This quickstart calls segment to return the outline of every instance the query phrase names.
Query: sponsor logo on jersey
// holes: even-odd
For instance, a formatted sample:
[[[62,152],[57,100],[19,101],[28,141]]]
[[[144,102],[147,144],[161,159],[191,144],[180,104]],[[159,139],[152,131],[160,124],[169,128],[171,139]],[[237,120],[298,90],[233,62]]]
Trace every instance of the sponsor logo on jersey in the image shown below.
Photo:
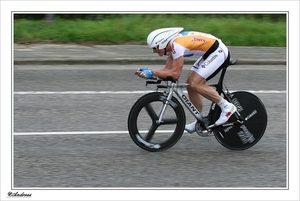
[[[202,38],[199,38],[195,37],[193,38],[192,38],[191,42],[206,42],[206,40]]]
[[[214,55],[214,56],[210,58],[210,60],[204,62],[201,66],[203,68],[207,67],[210,63],[216,59],[218,55]]]

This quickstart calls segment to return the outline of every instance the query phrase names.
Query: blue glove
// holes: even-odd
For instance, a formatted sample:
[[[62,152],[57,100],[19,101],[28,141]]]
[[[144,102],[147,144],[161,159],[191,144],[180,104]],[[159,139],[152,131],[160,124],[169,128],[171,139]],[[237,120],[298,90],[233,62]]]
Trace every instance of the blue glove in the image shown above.
[[[140,68],[136,73],[139,77],[147,79],[150,79],[154,77],[154,73],[152,69],[143,67],[144,68]]]

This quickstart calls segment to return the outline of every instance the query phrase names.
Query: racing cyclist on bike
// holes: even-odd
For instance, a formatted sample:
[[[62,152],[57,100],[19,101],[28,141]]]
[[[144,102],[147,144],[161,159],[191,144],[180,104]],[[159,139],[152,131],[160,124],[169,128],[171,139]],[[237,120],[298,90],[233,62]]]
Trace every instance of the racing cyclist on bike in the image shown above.
[[[187,89],[190,100],[202,114],[203,108],[202,96],[216,103],[222,110],[220,117],[215,123],[215,125],[220,125],[226,123],[231,116],[236,110],[235,106],[227,101],[217,93],[215,89],[207,85],[206,82],[217,74],[223,67],[227,67],[230,57],[228,49],[221,40],[209,34],[195,31],[186,31],[182,32],[184,28],[180,27],[171,27],[169,28],[163,28],[152,31],[147,38],[148,47],[153,49],[153,53],[156,53],[160,56],[167,56],[165,68],[160,69],[140,68],[136,74],[143,78],[148,79],[156,77],[163,78],[173,78],[174,80],[178,80],[182,71],[184,63],[184,57],[196,55],[199,57],[192,67],[188,76],[187,82],[190,86]],[[185,130],[192,134],[196,129],[196,125],[197,121],[185,126]]]

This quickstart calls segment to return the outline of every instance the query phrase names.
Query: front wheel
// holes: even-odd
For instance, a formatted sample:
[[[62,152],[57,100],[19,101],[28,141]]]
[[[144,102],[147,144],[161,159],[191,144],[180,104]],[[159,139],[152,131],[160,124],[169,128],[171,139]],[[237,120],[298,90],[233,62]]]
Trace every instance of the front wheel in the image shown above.
[[[267,123],[267,112],[264,105],[260,99],[252,93],[241,91],[237,92],[233,92],[231,97],[231,101],[237,108],[237,110],[245,120],[242,124],[237,123],[233,125],[229,126],[221,126],[213,129],[214,134],[219,143],[225,147],[229,149],[236,150],[244,150],[249,148],[255,145],[262,137],[266,129]],[[219,107],[216,107],[211,121],[215,122],[219,117],[221,111]],[[232,115],[227,123],[234,122],[237,120],[236,115]]]
[[[186,120],[184,111],[181,105],[178,100],[173,96],[167,107],[163,116],[162,122],[158,123],[159,116],[162,110],[162,107],[165,105],[167,96],[160,92],[154,92],[145,95],[138,99],[131,109],[128,118],[128,127],[129,133],[134,143],[143,149],[148,151],[155,152],[165,150],[172,147],[181,137],[184,131],[185,124],[185,120]]]

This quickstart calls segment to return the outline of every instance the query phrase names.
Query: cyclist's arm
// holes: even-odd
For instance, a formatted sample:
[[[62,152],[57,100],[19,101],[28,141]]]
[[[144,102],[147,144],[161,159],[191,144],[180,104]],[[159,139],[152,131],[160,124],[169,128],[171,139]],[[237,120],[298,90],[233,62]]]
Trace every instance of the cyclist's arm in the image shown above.
[[[173,58],[170,54],[167,59],[165,68],[161,69],[154,70],[154,76],[162,78],[166,78],[171,77],[175,80],[178,80],[179,78],[180,77],[184,62],[184,57],[182,56],[174,60],[173,59]]]

